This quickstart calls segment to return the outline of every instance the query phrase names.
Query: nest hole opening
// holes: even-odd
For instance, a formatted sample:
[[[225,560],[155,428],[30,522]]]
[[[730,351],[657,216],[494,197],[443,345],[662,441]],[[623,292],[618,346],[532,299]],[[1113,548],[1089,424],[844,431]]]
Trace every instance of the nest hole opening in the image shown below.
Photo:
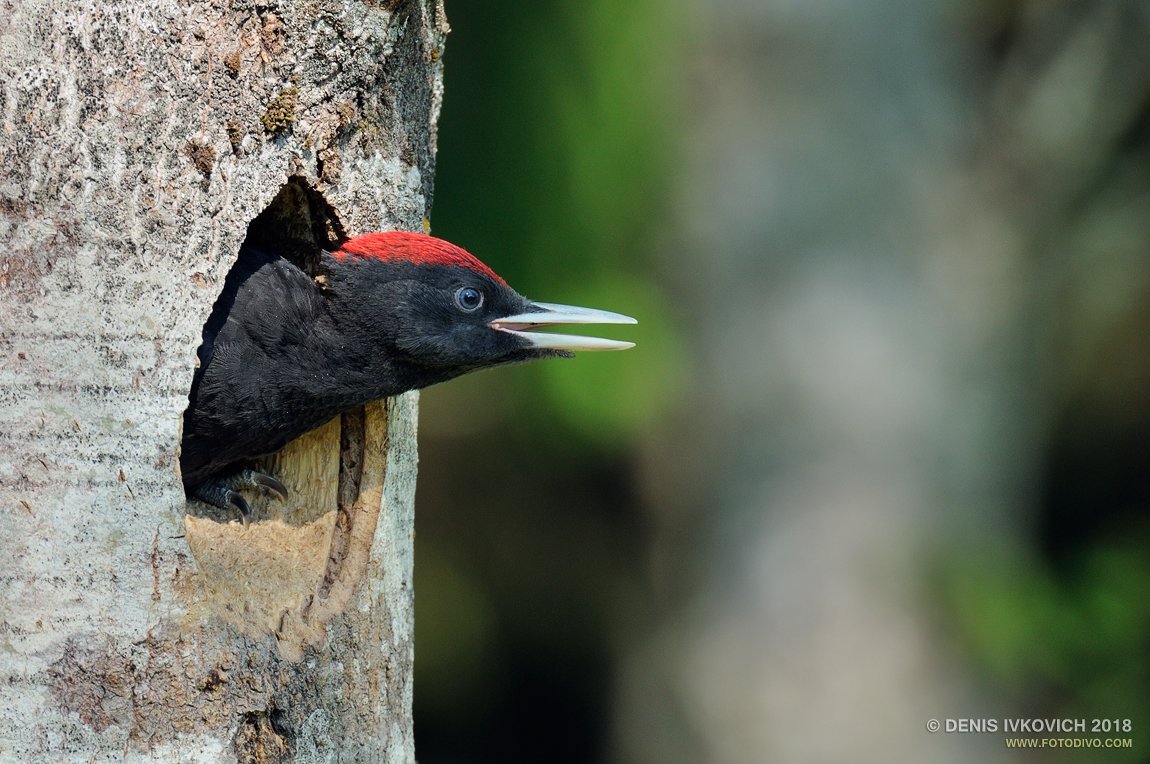
[[[290,492],[286,500],[255,491],[243,492],[252,510],[249,525],[241,525],[239,514],[190,499],[185,516],[186,539],[199,568],[194,598],[210,613],[250,634],[275,634],[285,658],[299,659],[305,646],[322,642],[325,624],[346,606],[362,577],[379,511],[386,451],[387,405],[378,403],[348,411],[288,443],[280,451],[245,464],[278,478]],[[255,249],[282,257],[314,278],[321,275],[321,252],[335,250],[348,238],[333,206],[302,177],[291,177],[269,205],[252,220],[233,269],[246,267],[244,261]]]
[[[292,176],[265,209],[250,222],[241,252],[254,248],[280,255],[314,277],[320,274],[320,251],[337,249],[348,238],[335,210],[318,190],[312,188],[303,177]]]
[[[341,434],[341,420],[350,417],[349,427],[354,430],[363,413],[359,411],[346,414],[301,436],[276,453],[253,459],[236,467],[252,467],[273,475],[286,485],[295,500],[280,503],[262,492],[245,491],[243,495],[252,509],[251,520],[255,522],[276,518],[293,525],[301,525],[316,519],[357,493],[359,471],[341,465],[362,463],[362,444]],[[334,251],[348,238],[337,211],[303,176],[293,176],[288,178],[274,198],[248,225],[246,235],[228,275],[250,269],[259,252],[270,253],[285,259],[313,278],[322,277],[321,256],[323,251]],[[223,523],[239,520],[238,510],[217,507],[192,499],[188,505],[188,513]],[[220,310],[227,293],[219,295],[203,330],[204,335],[214,334],[212,323],[225,321],[227,310]],[[195,398],[197,381],[193,378],[188,401]]]

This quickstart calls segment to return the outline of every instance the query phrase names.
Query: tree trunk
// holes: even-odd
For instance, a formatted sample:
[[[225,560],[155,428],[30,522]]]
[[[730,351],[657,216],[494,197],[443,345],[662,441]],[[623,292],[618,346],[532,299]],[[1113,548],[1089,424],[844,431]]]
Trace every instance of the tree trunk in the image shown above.
[[[441,83],[439,55],[447,29],[440,1],[276,0],[116,0],[98,3],[51,0],[0,0],[0,241],[0,507],[6,522],[0,541],[0,757],[30,761],[414,761],[411,720],[412,555],[416,397],[412,394],[350,413],[293,443],[275,459],[275,469],[294,491],[289,503],[257,503],[251,527],[185,502],[178,472],[180,429],[201,329],[244,238],[276,246],[306,266],[310,252],[344,235],[379,229],[420,229],[429,208]]]

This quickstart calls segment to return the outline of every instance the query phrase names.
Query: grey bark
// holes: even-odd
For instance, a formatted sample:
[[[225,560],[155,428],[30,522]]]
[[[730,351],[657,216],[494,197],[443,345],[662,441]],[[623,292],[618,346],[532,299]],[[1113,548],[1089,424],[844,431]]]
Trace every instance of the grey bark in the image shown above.
[[[246,233],[308,249],[342,232],[423,227],[430,201],[441,78],[439,54],[448,27],[438,0],[372,3],[355,0],[184,0],[89,2],[10,0],[0,6],[0,302],[0,592],[0,759],[36,761],[414,761],[411,727],[412,537],[417,397],[411,395],[353,412],[292,444],[273,464],[295,491],[291,503],[256,505],[256,521],[246,530],[229,516],[202,515],[184,500],[178,473],[179,430],[201,328]]]

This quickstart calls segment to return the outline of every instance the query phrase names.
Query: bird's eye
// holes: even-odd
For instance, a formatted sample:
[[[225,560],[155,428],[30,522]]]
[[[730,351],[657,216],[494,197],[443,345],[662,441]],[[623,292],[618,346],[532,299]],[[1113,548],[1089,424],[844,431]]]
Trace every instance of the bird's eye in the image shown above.
[[[479,290],[472,287],[461,287],[455,293],[455,301],[457,306],[462,310],[466,312],[473,312],[479,308],[483,302],[483,295]]]

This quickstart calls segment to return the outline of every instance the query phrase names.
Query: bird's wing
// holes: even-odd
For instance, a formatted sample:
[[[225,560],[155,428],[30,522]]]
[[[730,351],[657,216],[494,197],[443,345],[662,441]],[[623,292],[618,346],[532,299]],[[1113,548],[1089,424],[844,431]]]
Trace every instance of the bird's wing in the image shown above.
[[[276,419],[271,409],[275,397],[268,389],[284,368],[292,368],[291,354],[306,343],[307,335],[322,310],[323,297],[313,279],[289,261],[253,248],[243,248],[205,325],[189,398],[191,404],[185,417],[181,462],[186,483],[190,484],[239,460],[276,450],[283,445],[282,435],[252,424]]]

